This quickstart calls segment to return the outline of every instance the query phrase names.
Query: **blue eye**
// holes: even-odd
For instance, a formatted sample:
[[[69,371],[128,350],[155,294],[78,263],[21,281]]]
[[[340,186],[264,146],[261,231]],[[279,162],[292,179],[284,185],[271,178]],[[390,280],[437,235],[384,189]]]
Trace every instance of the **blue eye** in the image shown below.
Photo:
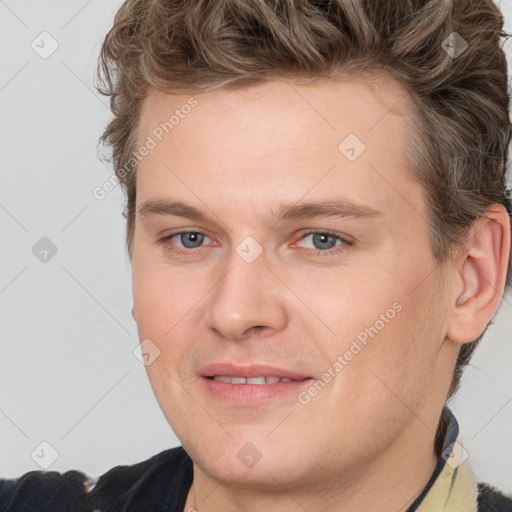
[[[341,237],[331,234],[327,232],[312,232],[305,235],[301,240],[304,240],[308,237],[312,237],[311,240],[314,246],[313,249],[316,249],[322,252],[332,249],[339,244],[336,243],[339,239],[343,244],[343,240]]]
[[[171,240],[177,237],[179,241],[185,249],[192,249],[196,248],[201,247],[202,243],[206,237],[203,233],[192,231],[184,231],[182,232],[176,233],[162,239],[162,242]]]
[[[311,231],[307,232],[300,238],[299,242],[306,240],[309,236],[314,247],[305,247],[308,251],[308,252],[314,256],[328,256],[337,254],[347,249],[347,247],[353,245],[353,242],[335,233],[324,230],[319,230],[315,231]]]
[[[334,233],[327,231],[311,231],[306,233],[300,238],[299,242],[306,240],[309,236],[314,247],[303,247],[316,255],[329,255],[343,250],[354,243]],[[207,239],[211,239],[203,233],[196,231],[181,231],[165,237],[160,240],[161,243],[168,243],[171,245],[170,250],[180,253],[186,253],[190,254],[196,251],[192,250],[204,247],[203,242]]]
[[[205,237],[205,235],[201,233],[195,232],[185,232],[180,234],[180,238],[179,239],[182,244],[187,248],[195,248],[198,243],[197,247],[201,245]]]

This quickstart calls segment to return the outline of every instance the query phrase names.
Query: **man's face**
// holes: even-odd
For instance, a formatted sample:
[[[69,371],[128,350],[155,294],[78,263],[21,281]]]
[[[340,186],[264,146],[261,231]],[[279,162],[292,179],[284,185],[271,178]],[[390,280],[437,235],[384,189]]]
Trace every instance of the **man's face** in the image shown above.
[[[372,460],[412,428],[423,428],[413,414],[444,400],[433,396],[439,355],[446,328],[446,295],[439,294],[441,280],[430,246],[424,190],[413,181],[404,148],[408,138],[408,99],[396,84],[384,80],[371,89],[362,81],[350,80],[303,86],[274,81],[239,89],[223,89],[192,95],[168,95],[153,91],[143,103],[139,139],[141,146],[151,137],[157,143],[140,162],[137,179],[137,209],[132,260],[134,311],[140,337],[157,357],[146,369],[160,407],[185,449],[208,474],[229,481],[312,483]],[[213,381],[205,365],[227,363],[240,367],[271,365],[310,379],[276,384],[232,384]],[[155,202],[180,202],[200,211],[204,219],[179,215],[175,207],[155,214]],[[325,202],[339,206],[339,215],[313,215],[302,206]],[[174,115],[171,130],[162,136],[157,127]],[[261,369],[260,376],[276,373]]]

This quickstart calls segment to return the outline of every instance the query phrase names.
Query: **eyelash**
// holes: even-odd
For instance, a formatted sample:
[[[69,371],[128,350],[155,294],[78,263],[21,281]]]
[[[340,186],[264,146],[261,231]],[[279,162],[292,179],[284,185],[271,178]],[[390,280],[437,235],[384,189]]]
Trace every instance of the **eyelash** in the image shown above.
[[[305,249],[315,256],[321,256],[330,255],[345,250],[347,246],[353,245],[354,243],[333,232],[328,230],[312,230],[304,233],[299,240],[301,241],[310,235],[323,234],[334,237],[342,243],[332,248],[323,250],[313,249]],[[184,230],[169,235],[159,240],[160,243],[164,244],[177,236],[188,233],[201,234],[209,238],[206,234],[201,231],[195,230]],[[171,250],[178,253],[190,255],[193,252],[197,252],[205,246],[200,246],[200,247],[188,249],[176,248],[172,248]]]

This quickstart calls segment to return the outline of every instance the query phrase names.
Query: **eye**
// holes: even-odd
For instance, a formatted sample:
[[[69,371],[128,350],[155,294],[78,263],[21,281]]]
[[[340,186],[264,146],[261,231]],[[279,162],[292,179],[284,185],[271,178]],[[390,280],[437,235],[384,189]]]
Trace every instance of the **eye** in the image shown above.
[[[310,231],[302,236],[300,240],[303,241],[309,238],[313,245],[312,249],[315,254],[319,254],[329,252],[336,252],[345,248],[345,246],[349,246],[353,243],[334,233],[327,231]]]
[[[177,242],[177,246],[176,250],[179,252],[181,251],[185,252],[189,249],[195,249],[201,247],[204,240],[209,238],[204,234],[200,232],[196,231],[182,231],[177,233],[174,233],[161,239],[160,242],[165,243],[170,242],[175,238]]]
[[[314,247],[307,248],[315,255],[325,255],[340,251],[354,243],[339,235],[329,231],[309,231],[302,236],[299,241],[302,242],[309,238]],[[203,242],[209,239],[215,244],[217,243],[204,234],[198,231],[181,231],[169,235],[159,240],[162,243],[171,245],[170,250],[177,252],[188,253],[194,252],[193,249],[199,249],[203,246]]]

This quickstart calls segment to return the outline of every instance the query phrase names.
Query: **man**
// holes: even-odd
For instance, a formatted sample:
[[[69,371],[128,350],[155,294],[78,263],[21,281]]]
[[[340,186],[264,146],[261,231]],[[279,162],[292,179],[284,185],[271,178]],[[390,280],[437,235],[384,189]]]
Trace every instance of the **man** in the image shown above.
[[[127,194],[127,244],[133,268],[133,310],[152,388],[164,414],[182,444],[133,466],[117,466],[95,481],[80,473],[33,472],[0,485],[1,510],[109,510],[228,511],[510,511],[512,501],[491,486],[477,481],[458,435],[458,423],[444,403],[456,390],[463,368],[498,307],[510,276],[511,220],[505,173],[510,130],[506,60],[498,42],[503,19],[491,0],[397,2],[349,0],[325,2],[219,0],[210,3],[136,0],[124,2],[101,49],[102,92],[110,95],[114,117],[101,140],[112,147],[115,172]]]

